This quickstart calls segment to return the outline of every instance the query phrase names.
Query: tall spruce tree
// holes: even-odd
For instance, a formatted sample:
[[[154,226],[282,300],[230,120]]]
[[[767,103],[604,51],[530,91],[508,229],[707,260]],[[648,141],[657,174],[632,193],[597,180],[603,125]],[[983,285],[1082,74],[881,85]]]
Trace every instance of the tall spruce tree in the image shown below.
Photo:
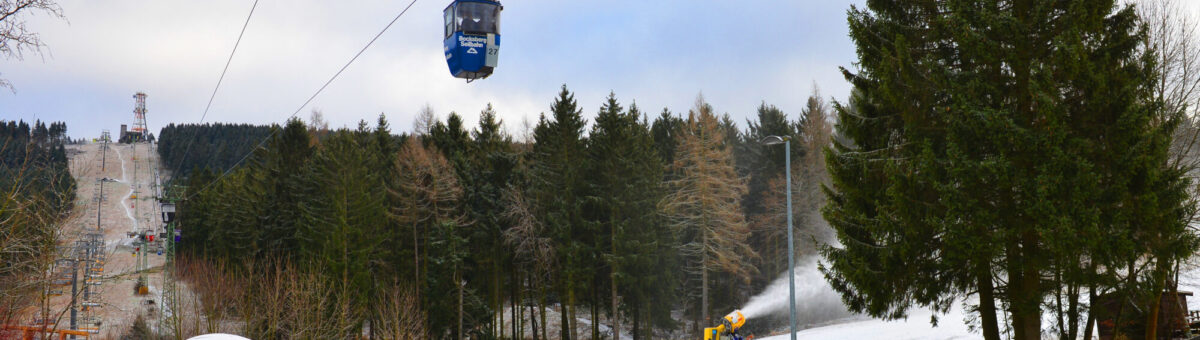
[[[852,310],[895,319],[917,304],[943,311],[964,294],[978,297],[978,317],[985,340],[1000,339],[1000,329],[1010,329],[1014,339],[1041,339],[1042,306],[1050,292],[1065,286],[1122,285],[1130,295],[1135,285],[1115,283],[1120,267],[1155,266],[1142,258],[1156,253],[1169,263],[1183,255],[1179,250],[1194,249],[1177,213],[1187,207],[1175,190],[1182,179],[1166,167],[1165,153],[1172,123],[1145,89],[1156,77],[1138,42],[1143,39],[1130,8],[1118,8],[1114,1],[1019,1],[991,3],[932,1],[875,1],[849,12],[850,31],[859,55],[856,72],[843,72],[856,89],[849,106],[838,106],[838,129],[849,141],[839,141],[826,157],[833,180],[824,216],[836,230],[841,247],[825,247],[824,274]],[[1064,264],[1102,270],[1088,275],[1064,275]],[[1082,308],[1071,302],[1071,320],[1062,323],[1077,324]],[[1065,338],[1075,338],[1075,326],[1063,325]],[[1066,296],[1078,303],[1078,288]],[[1170,245],[1160,254],[1153,245]]]
[[[651,132],[654,139],[655,147],[663,161],[663,164],[669,165],[674,164],[675,155],[678,141],[683,130],[684,123],[683,119],[676,115],[673,115],[668,109],[664,108],[651,125]]]
[[[531,175],[536,215],[549,233],[556,252],[557,272],[554,279],[560,298],[565,299],[564,310],[561,314],[562,339],[578,339],[575,326],[578,292],[585,288],[586,279],[590,277],[588,267],[588,226],[583,214],[586,185],[585,172],[587,164],[586,143],[583,133],[586,122],[583,118],[572,93],[564,85],[551,107],[551,117],[542,116],[535,128]]]
[[[264,247],[271,257],[292,258],[298,249],[296,238],[299,202],[305,185],[303,172],[295,170],[303,168],[312,154],[312,148],[309,144],[311,138],[304,123],[294,118],[289,120],[285,127],[271,138],[260,157],[256,158],[255,164],[263,168],[266,173],[266,185],[270,198],[265,200],[267,206],[261,227]]]
[[[359,330],[354,324],[361,325],[366,302],[375,294],[376,273],[381,273],[382,243],[389,238],[386,226],[386,209],[383,204],[384,193],[380,188],[379,174],[370,167],[379,155],[369,133],[361,129],[357,131],[339,131],[327,138],[305,169],[306,182],[313,186],[299,206],[301,220],[297,236],[303,256],[314,263],[340,291],[340,296],[351,299],[343,302],[352,315],[346,322],[353,322],[345,326],[349,331]]]
[[[492,105],[488,104],[486,108],[480,112],[479,127],[473,132],[469,166],[464,172],[463,185],[466,190],[464,199],[473,223],[469,240],[473,248],[472,258],[474,282],[485,283],[488,304],[494,312],[493,327],[488,329],[492,333],[503,332],[503,298],[507,292],[516,301],[515,291],[519,285],[516,278],[515,268],[511,266],[511,253],[504,245],[502,235],[506,222],[503,216],[504,206],[503,193],[511,180],[517,159],[512,149],[512,138],[503,129],[503,122],[498,119]],[[510,276],[509,288],[513,291],[505,292],[502,279]]]
[[[620,336],[620,315],[622,311],[633,321],[635,330],[640,330],[653,312],[670,312],[663,309],[653,309],[651,304],[671,304],[671,290],[660,287],[672,285],[670,265],[672,258],[670,232],[659,216],[656,205],[664,192],[661,188],[663,168],[662,162],[654,147],[654,141],[635,104],[624,111],[615,96],[610,94],[597,116],[588,140],[590,190],[588,199],[591,204],[594,222],[598,225],[600,233],[607,237],[605,248],[597,249],[608,271],[596,273],[607,277],[610,287],[610,311],[614,317],[611,323],[614,339]],[[634,339],[644,338],[647,334],[635,332]]]

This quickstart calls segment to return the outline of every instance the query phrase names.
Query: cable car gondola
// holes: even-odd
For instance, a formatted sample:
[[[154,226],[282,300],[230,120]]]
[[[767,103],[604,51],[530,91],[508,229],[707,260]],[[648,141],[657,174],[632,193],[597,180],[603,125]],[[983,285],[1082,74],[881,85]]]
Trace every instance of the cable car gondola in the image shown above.
[[[444,9],[444,52],[451,74],[455,77],[465,79],[469,82],[476,79],[482,79],[491,75],[497,63],[500,40],[500,12],[504,9],[498,1],[482,0],[455,0]]]

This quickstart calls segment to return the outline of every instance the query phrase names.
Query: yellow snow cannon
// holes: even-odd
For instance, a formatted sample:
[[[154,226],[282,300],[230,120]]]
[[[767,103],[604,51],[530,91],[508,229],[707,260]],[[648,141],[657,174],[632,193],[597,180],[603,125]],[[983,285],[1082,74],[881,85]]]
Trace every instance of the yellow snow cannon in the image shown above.
[[[745,318],[743,314],[740,310],[735,310],[727,315],[721,320],[721,324],[716,327],[704,328],[704,340],[743,340],[743,337],[738,334],[738,330],[741,329],[745,322]]]

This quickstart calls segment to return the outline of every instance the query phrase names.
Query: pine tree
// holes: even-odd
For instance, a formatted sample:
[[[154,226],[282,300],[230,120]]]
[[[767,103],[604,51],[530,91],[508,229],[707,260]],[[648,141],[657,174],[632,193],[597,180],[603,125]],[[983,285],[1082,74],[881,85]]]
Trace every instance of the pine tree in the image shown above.
[[[656,117],[651,127],[651,132],[653,136],[656,149],[663,160],[663,164],[669,165],[674,163],[677,145],[676,145],[683,130],[684,121],[679,117],[673,114],[668,110],[665,107],[658,117]]]
[[[687,275],[699,285],[699,316],[705,323],[710,321],[709,290],[715,280],[710,275],[720,275],[721,281],[736,284],[749,284],[749,277],[756,271],[750,262],[757,254],[745,243],[750,231],[742,213],[739,200],[745,192],[744,180],[736,174],[732,149],[726,141],[727,133],[709,105],[700,97],[688,117],[686,127],[678,146],[678,153],[673,167],[677,177],[668,182],[669,192],[662,202],[662,207],[681,239],[680,251],[686,262]]]
[[[504,132],[502,122],[498,120],[492,105],[488,105],[480,114],[479,127],[473,133],[469,165],[464,171],[463,185],[466,189],[464,198],[473,222],[470,235],[474,282],[484,283],[489,299],[488,303],[494,312],[493,328],[488,329],[493,333],[499,333],[503,324],[503,296],[502,278],[508,273],[510,278],[509,286],[514,304],[517,303],[515,291],[519,284],[516,280],[515,267],[511,267],[511,252],[504,246],[502,234],[507,224],[503,216],[505,208],[503,194],[511,179],[517,160],[512,148],[512,138]],[[518,322],[512,322],[515,328]]]
[[[385,227],[386,211],[383,204],[384,192],[379,189],[380,178],[370,167],[378,153],[373,144],[363,144],[356,132],[340,131],[326,139],[305,170],[306,182],[313,186],[300,205],[301,220],[297,235],[302,255],[316,264],[316,270],[323,271],[339,290],[338,296],[349,297],[348,306],[351,315],[338,315],[338,328],[357,331],[354,325],[360,324],[366,313],[365,303],[375,292],[376,273],[381,270],[379,260],[384,252],[381,244],[390,237]]]
[[[280,133],[276,134],[266,145],[266,153],[255,162],[260,167],[266,172],[266,186],[270,196],[265,202],[267,206],[264,219],[261,225],[262,230],[263,246],[271,256],[284,258],[293,256],[298,248],[296,237],[298,216],[296,212],[299,206],[300,194],[306,185],[303,173],[295,170],[303,168],[313,153],[307,128],[299,119],[291,119]]]
[[[590,277],[588,269],[588,225],[583,215],[584,197],[586,188],[585,172],[586,166],[586,141],[583,135],[585,122],[573,96],[564,85],[551,107],[552,116],[548,119],[543,115],[535,128],[531,175],[533,198],[537,219],[545,225],[556,250],[557,271],[554,280],[557,284],[560,298],[565,297],[564,311],[561,315],[562,339],[576,339],[575,312],[577,301],[577,292],[584,288],[585,280]]]
[[[664,310],[651,308],[651,303],[671,305],[671,290],[657,289],[662,286],[670,286],[672,281],[668,264],[672,258],[670,232],[658,215],[656,204],[664,194],[661,188],[663,167],[648,128],[635,104],[625,112],[612,93],[600,111],[588,139],[589,168],[591,189],[588,198],[599,233],[608,236],[597,250],[608,270],[600,273],[610,284],[610,311],[614,317],[611,323],[616,339],[620,334],[620,313],[623,309],[636,325],[641,321],[641,316]],[[635,338],[643,338],[645,334],[634,334]]]

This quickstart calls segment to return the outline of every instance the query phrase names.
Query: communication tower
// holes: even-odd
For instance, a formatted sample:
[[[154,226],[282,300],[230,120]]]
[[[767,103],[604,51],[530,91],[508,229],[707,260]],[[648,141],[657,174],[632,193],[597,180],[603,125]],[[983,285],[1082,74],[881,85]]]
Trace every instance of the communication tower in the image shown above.
[[[145,115],[147,111],[145,102],[147,95],[143,92],[137,92],[133,97],[135,100],[135,107],[133,111],[135,115],[135,121],[131,131],[131,142],[143,142],[147,140],[147,134],[148,130]]]

